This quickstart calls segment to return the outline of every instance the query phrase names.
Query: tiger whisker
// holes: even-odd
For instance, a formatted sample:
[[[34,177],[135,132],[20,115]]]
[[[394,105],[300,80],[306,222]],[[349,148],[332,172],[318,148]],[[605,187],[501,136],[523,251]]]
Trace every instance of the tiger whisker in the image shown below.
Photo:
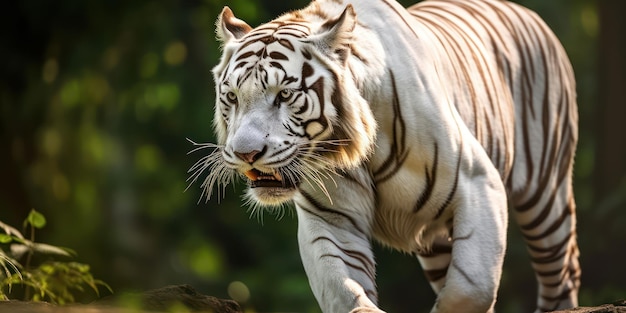
[[[305,180],[311,187],[315,187],[317,186],[328,198],[331,202],[332,204],[332,200],[330,197],[328,190],[325,185],[323,181],[316,172],[312,171],[306,167],[301,167],[296,170],[297,174]]]
[[[280,173],[286,180],[294,182],[303,181],[311,186],[320,190],[332,204],[330,193],[326,185],[329,180],[337,186],[334,176],[341,176],[337,172],[332,161],[321,154],[338,152],[328,146],[340,146],[347,145],[350,140],[326,140],[314,141],[296,145],[299,157],[285,166],[278,169]],[[200,186],[202,193],[198,202],[199,204],[204,196],[206,203],[211,197],[214,189],[216,189],[217,197],[221,198],[227,185],[235,181],[235,177],[245,178],[242,174],[233,169],[224,158],[222,151],[224,146],[211,143],[198,143],[188,138],[186,139],[195,147],[188,154],[207,149],[212,149],[207,155],[203,156],[188,169],[189,177],[185,180],[189,183],[185,191],[201,180]],[[255,215],[262,224],[263,220],[261,205],[251,195],[247,195],[244,204],[250,208],[251,216]],[[284,215],[284,207],[276,210],[279,218]],[[206,177],[202,178],[206,173]]]
[[[348,145],[348,143],[352,141],[353,140],[347,139],[333,139],[329,140],[315,140],[302,144],[305,145],[311,145],[311,146],[315,145],[326,144],[343,146]]]
[[[226,186],[234,180],[234,170],[227,167],[224,159],[222,153],[223,146],[211,143],[197,143],[187,137],[188,141],[196,147],[187,153],[190,154],[205,149],[210,148],[214,149],[210,153],[202,157],[189,168],[188,172],[190,175],[187,179],[188,185],[185,189],[186,192],[192,185],[196,183],[205,172],[208,173],[200,185],[202,192],[198,202],[199,204],[204,196],[207,203],[211,197],[213,189],[217,186],[217,195],[219,199],[223,193]]]
[[[333,163],[329,160],[328,159],[316,154],[305,154],[308,160],[306,161],[309,162],[312,160],[314,160],[319,163],[315,164],[319,166],[320,166],[326,170],[330,171],[335,172]]]
[[[204,167],[209,166],[214,163],[219,161],[219,156],[215,154],[217,153],[215,151],[210,154],[204,157],[203,157],[194,164],[188,171],[188,173],[197,172],[198,169],[204,170],[203,166]]]
[[[191,183],[194,183],[203,172],[207,169],[216,165],[219,161],[219,156],[214,152],[202,158],[193,165],[187,172],[192,174],[190,176],[187,180],[188,181],[192,180]]]
[[[197,143],[194,141],[188,138],[185,139],[197,148],[191,150],[187,153],[188,155],[203,149],[211,148],[215,148],[219,149],[223,148],[223,145],[219,145],[211,143]]]
[[[250,213],[250,218],[255,217],[256,217],[257,222],[261,224],[262,226],[264,223],[264,217],[263,212],[266,210],[264,210],[260,207],[260,203],[254,200],[254,198],[250,195],[245,193],[244,198],[245,200],[243,204],[245,207],[249,207],[247,211]]]
[[[301,160],[312,166],[320,166],[324,171],[335,175],[340,176],[336,171],[332,162],[326,158],[317,154],[309,152],[303,152]],[[332,175],[325,175],[324,177],[332,179]],[[311,162],[316,160],[316,163]]]
[[[318,177],[333,180],[334,183],[334,179],[331,174],[333,174],[337,175],[337,174],[334,169],[330,168],[323,167],[320,169],[315,168],[315,167],[320,165],[318,164],[313,162],[313,160],[309,159],[304,159],[300,162],[306,162],[302,164],[312,171],[312,173],[316,174]]]
[[[313,187],[317,186],[328,199],[331,203],[333,202],[324,180],[331,180],[337,186],[336,182],[331,174],[336,174],[330,163],[326,160],[315,154],[308,152],[303,152],[301,156],[298,160],[296,170],[298,175],[303,178],[309,185]],[[321,168],[319,163],[322,163]]]

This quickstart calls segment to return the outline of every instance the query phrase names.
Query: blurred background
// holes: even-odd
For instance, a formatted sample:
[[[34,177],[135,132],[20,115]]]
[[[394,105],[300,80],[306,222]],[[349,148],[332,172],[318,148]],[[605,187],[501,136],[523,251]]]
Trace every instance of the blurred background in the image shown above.
[[[154,288],[170,284],[189,283],[203,293],[237,300],[250,312],[319,312],[300,262],[296,239],[296,218],[288,213],[280,221],[266,214],[263,223],[251,217],[240,198],[241,185],[228,189],[223,200],[198,201],[201,192],[198,184],[185,191],[188,168],[203,154],[187,154],[193,147],[186,139],[214,143],[211,124],[215,91],[210,70],[218,62],[219,52],[214,33],[214,22],[223,5],[229,5],[236,15],[255,27],[285,11],[305,6],[308,1],[240,0],[180,0],[148,1],[95,0],[35,1],[7,1],[0,12],[0,221],[19,227],[32,207],[48,216],[48,225],[37,237],[39,241],[72,248],[78,253],[77,261],[90,264],[95,276],[109,283],[116,292]],[[569,54],[577,75],[580,118],[580,141],[574,170],[582,267],[581,305],[597,305],[626,297],[626,132],[626,26],[623,1],[582,0],[516,1],[538,12],[554,30]],[[376,246],[381,307],[391,312],[428,312],[435,298],[421,272],[417,259]],[[510,227],[511,236],[497,308],[497,312],[530,312],[535,304],[535,282],[518,229]]]

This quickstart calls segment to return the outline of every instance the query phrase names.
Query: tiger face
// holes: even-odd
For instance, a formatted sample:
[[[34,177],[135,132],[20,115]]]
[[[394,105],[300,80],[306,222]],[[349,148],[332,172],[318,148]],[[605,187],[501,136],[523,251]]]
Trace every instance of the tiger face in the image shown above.
[[[227,6],[218,20],[217,33],[224,50],[221,62],[213,70],[216,87],[216,99],[214,124],[218,137],[221,160],[212,159],[208,179],[214,180],[208,185],[224,182],[222,171],[233,171],[248,180],[248,197],[261,204],[274,205],[283,203],[291,199],[299,186],[305,184],[325,189],[324,182],[336,171],[358,165],[370,150],[375,132],[375,123],[371,112],[346,72],[349,52],[350,33],[356,24],[356,17],[350,5],[339,17],[323,20],[318,23],[278,19],[254,29],[235,17]]]

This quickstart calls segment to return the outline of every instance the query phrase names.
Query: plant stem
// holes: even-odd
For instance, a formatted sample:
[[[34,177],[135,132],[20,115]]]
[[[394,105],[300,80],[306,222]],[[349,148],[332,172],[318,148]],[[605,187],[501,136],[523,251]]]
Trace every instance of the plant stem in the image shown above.
[[[30,271],[30,267],[32,256],[34,252],[34,248],[29,246],[29,250],[27,254],[24,270],[26,272]],[[31,297],[32,287],[26,285],[25,290],[24,297],[24,301],[27,301],[31,299]],[[35,227],[32,225],[30,225],[30,240],[33,245],[35,241]]]

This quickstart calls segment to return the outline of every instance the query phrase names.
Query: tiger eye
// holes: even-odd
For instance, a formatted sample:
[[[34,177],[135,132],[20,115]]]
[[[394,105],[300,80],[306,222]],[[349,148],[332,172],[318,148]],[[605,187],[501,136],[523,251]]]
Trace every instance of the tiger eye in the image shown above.
[[[284,89],[280,91],[278,97],[283,101],[285,101],[289,99],[293,93],[294,92],[290,89]]]
[[[237,97],[235,93],[231,91],[226,94],[226,98],[232,103],[235,103],[237,101]]]

